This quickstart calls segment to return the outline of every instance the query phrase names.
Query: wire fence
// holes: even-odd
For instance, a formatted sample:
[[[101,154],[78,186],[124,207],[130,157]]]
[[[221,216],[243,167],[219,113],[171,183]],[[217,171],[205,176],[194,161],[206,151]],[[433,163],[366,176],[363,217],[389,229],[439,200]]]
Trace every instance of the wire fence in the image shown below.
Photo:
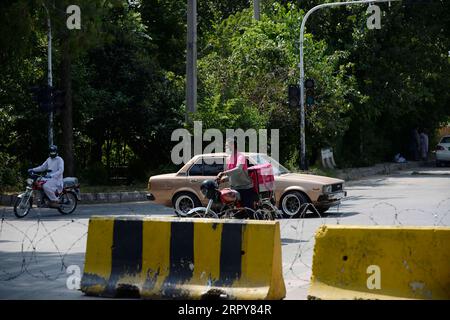
[[[43,216],[43,212],[48,213],[49,209],[33,208],[28,217],[19,220],[15,218],[10,208],[3,208],[1,212],[0,233],[0,284],[11,282],[27,275],[34,279],[53,281],[67,278],[67,270],[73,260],[70,256],[78,252],[79,256],[75,261],[82,270],[83,266],[89,215],[60,216],[57,212]],[[321,216],[312,205],[304,205],[298,218],[279,219],[283,252],[283,272],[288,292],[292,289],[306,290],[309,286],[313,255],[315,231],[324,224],[394,225],[398,226],[413,225],[450,226],[450,197],[442,200],[435,206],[428,206],[427,210],[416,208],[400,209],[390,202],[382,201],[376,203],[364,210],[352,213],[347,210],[346,204],[351,198],[350,196],[342,205],[332,208],[327,216]],[[122,204],[123,211],[130,215],[146,214],[131,205]],[[6,253],[10,254],[3,258]]]

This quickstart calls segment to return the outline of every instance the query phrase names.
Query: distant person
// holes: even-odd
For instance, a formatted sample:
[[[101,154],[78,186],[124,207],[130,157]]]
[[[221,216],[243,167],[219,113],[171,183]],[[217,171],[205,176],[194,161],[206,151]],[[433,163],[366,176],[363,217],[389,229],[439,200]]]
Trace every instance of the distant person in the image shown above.
[[[405,163],[407,162],[405,158],[399,153],[395,155],[394,160],[397,163]]]
[[[422,131],[420,134],[420,154],[423,161],[427,161],[428,159],[429,144],[429,140],[426,130],[422,130]]]
[[[63,182],[64,162],[62,158],[58,156],[58,151],[57,146],[51,145],[49,148],[49,156],[46,160],[42,165],[28,170],[30,172],[40,172],[49,171],[45,177],[46,182],[43,186],[44,191],[50,201],[49,206],[54,208],[58,208],[59,204],[58,199],[55,194],[55,191],[62,192],[63,188]]]
[[[417,161],[419,160],[420,156],[420,136],[417,128],[415,128],[411,131],[410,142],[410,155],[412,160]]]

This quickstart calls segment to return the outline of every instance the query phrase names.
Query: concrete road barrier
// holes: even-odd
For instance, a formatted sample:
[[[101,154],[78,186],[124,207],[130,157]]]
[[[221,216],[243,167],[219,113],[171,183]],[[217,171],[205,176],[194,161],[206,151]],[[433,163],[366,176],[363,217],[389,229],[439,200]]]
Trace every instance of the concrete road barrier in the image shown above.
[[[450,227],[442,227],[348,226],[330,226],[323,226],[316,232],[311,283],[308,299],[450,299]]]
[[[115,217],[91,217],[89,224],[84,272],[81,283],[81,290],[88,295],[111,297],[138,297],[152,299],[283,299],[286,293],[282,272],[281,246],[279,221],[264,221],[209,219],[196,219],[164,217]]]

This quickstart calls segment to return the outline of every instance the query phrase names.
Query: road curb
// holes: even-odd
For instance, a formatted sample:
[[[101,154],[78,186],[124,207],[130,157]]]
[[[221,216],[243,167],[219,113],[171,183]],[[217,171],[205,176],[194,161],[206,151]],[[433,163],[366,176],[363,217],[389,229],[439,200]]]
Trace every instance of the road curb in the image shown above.
[[[397,171],[408,170],[419,167],[421,166],[421,162],[411,161],[413,162],[401,163],[383,163],[370,167],[353,168],[338,170],[336,170],[336,177],[347,181],[352,180],[357,180],[361,178],[376,175],[388,175],[392,173]]]
[[[365,177],[376,175],[388,175],[394,172],[404,170],[409,170],[415,168],[421,167],[423,163],[412,161],[414,162],[400,163],[383,163],[370,167],[353,168],[336,170],[336,177],[345,181],[356,180]],[[102,203],[114,203],[127,202],[146,201],[146,191],[134,191],[130,192],[100,193],[81,193],[81,204]],[[13,206],[16,198],[18,194],[8,195],[0,194],[0,205],[5,206]]]
[[[81,204],[104,203],[113,203],[128,202],[145,201],[147,192],[143,191],[134,191],[132,192],[126,192],[104,193],[81,193]],[[1,194],[0,197],[0,205],[5,206],[13,206],[16,198],[18,194],[6,195]]]

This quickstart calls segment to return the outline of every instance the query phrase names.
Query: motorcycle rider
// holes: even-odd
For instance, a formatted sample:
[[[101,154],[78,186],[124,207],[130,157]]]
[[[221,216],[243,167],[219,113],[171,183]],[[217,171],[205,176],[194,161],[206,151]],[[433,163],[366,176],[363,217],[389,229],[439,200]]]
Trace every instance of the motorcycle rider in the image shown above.
[[[226,170],[217,174],[217,179],[220,181],[224,181],[229,180],[231,188],[239,192],[241,198],[241,202],[243,206],[254,210],[254,203],[256,198],[256,194],[253,188],[253,181],[249,176],[247,163],[245,155],[239,152],[237,146],[237,138],[227,140],[227,153],[231,155],[226,161]]]
[[[55,194],[55,191],[62,192],[63,188],[63,182],[64,162],[62,158],[58,154],[58,147],[52,144],[49,148],[49,156],[46,160],[42,165],[28,170],[28,172],[38,172],[49,171],[44,178],[47,181],[43,185],[44,192],[50,200],[49,207],[58,208],[59,204],[58,199]]]

